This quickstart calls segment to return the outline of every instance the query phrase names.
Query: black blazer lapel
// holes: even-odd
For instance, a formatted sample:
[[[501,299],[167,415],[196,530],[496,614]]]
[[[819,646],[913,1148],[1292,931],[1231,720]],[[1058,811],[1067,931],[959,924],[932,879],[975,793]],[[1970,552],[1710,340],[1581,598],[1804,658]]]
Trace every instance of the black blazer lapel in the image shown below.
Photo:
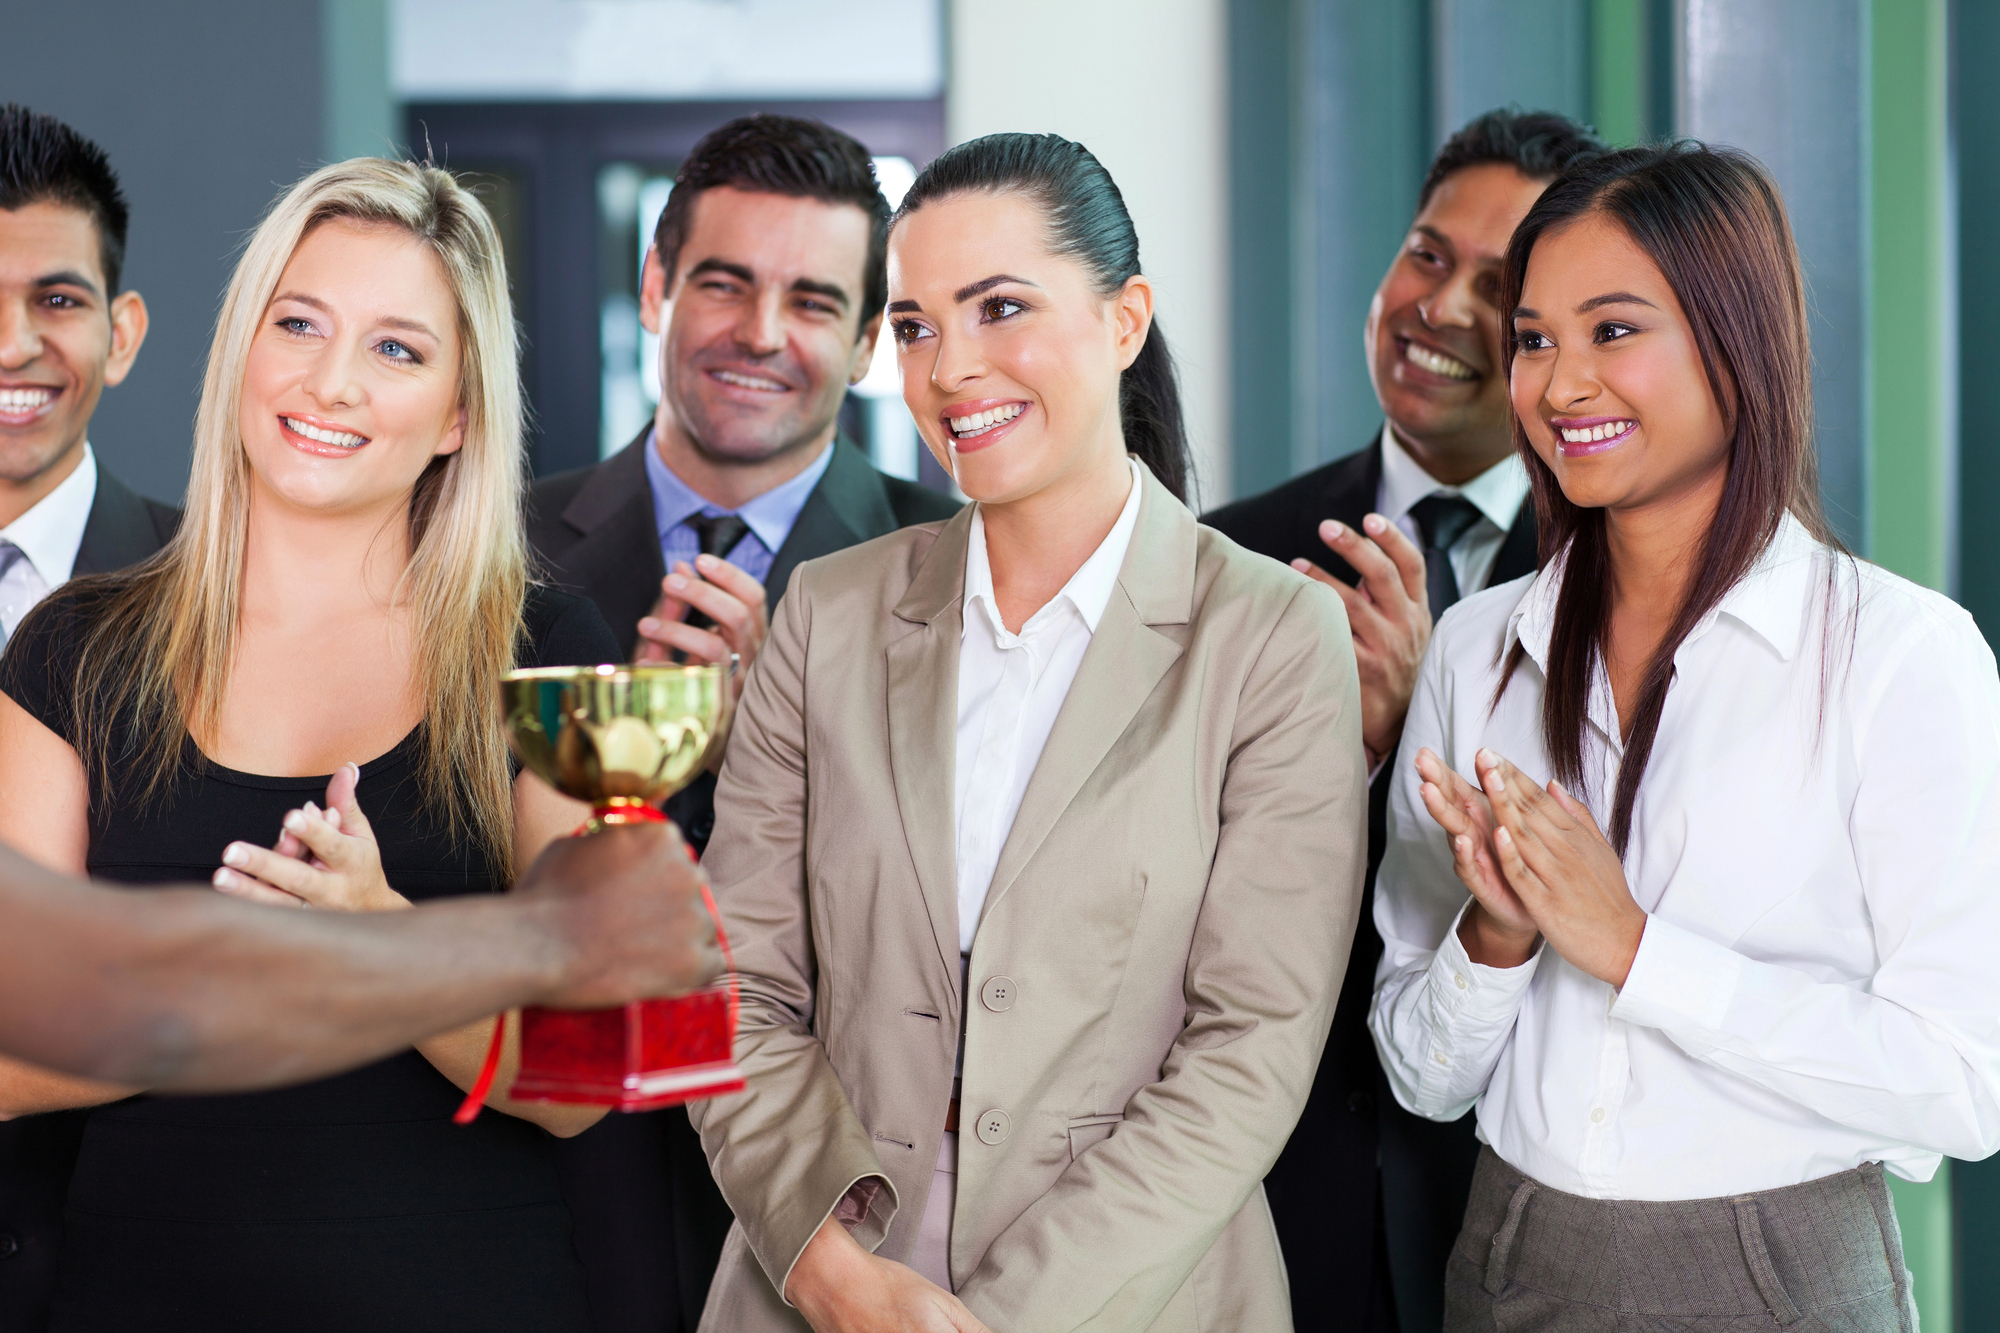
[[[1378,508],[1382,470],[1382,454],[1379,430],[1364,449],[1331,466],[1327,487],[1316,497],[1315,503],[1301,517],[1308,529],[1301,541],[1302,548],[1316,553],[1306,557],[1350,586],[1359,584],[1359,573],[1320,540],[1317,525],[1328,518],[1358,530],[1365,516]]]
[[[644,455],[646,432],[631,444],[596,468],[561,513],[561,521],[580,535],[578,540],[550,562],[555,580],[588,596],[597,603],[629,657],[637,644],[637,621],[650,612],[657,601],[665,571]]]
[[[1531,492],[1524,500],[1515,521],[1496,557],[1487,582],[1488,587],[1496,586],[1535,572],[1538,568],[1538,535],[1533,496]]]
[[[78,575],[110,572],[135,564],[156,553],[173,534],[180,512],[139,496],[111,474],[99,461],[95,493],[72,571]]]
[[[842,437],[833,443],[833,457],[775,557],[765,582],[768,606],[775,609],[791,575],[799,564],[897,530],[899,523],[878,473],[860,449]]]

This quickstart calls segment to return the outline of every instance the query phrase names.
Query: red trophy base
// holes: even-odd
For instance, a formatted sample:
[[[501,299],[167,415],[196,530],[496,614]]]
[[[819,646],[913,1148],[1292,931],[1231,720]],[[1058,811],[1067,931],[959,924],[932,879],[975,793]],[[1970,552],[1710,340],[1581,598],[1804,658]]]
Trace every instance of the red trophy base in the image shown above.
[[[624,1112],[646,1111],[743,1090],[746,1081],[732,1056],[736,1001],[731,987],[722,983],[682,996],[635,1001],[617,1008],[595,1010],[521,1009],[520,1067],[508,1095],[519,1100],[608,1106]],[[665,816],[650,806],[635,802],[599,805],[578,837],[605,827],[633,823],[667,822]],[[504,1015],[496,1030],[487,1069],[458,1117],[462,1124],[476,1114],[497,1061],[505,1025]]]
[[[625,1111],[648,1110],[742,1090],[745,1082],[731,1055],[730,996],[726,988],[712,987],[684,996],[633,1002],[619,1009],[580,1011],[523,1008],[520,1069],[509,1095],[518,1100],[606,1105]]]

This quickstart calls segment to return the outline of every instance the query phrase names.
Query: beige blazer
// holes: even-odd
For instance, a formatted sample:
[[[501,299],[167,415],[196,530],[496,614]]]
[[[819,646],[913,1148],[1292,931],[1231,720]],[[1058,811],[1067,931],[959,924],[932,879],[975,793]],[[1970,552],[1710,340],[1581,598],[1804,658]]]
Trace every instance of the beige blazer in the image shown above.
[[[1345,611],[1333,591],[1206,529],[1150,475],[1121,575],[1030,781],[987,896],[971,957],[951,1272],[956,1293],[998,1333],[1068,1330],[1290,1330],[1286,1276],[1261,1183],[1301,1114],[1324,1043],[1357,918],[1365,850],[1366,791],[1356,672]],[[749,1090],[691,1108],[717,1181],[736,1216],[701,1328],[740,1333],[808,1327],[777,1295],[807,1241],[857,1180],[886,1179],[853,1236],[885,1258],[905,1259],[917,1232],[942,1137],[961,1021],[954,825],[955,710],[970,506],[949,522],[907,529],[800,567],[749,679],[718,788],[716,833],[705,857],[743,982],[739,1054]]]

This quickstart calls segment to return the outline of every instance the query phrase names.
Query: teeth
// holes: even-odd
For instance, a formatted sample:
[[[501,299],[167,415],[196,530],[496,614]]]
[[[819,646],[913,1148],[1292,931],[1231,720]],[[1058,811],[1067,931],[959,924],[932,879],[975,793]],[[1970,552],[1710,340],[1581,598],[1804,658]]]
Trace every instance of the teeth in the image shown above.
[[[324,430],[294,418],[284,417],[280,418],[288,428],[305,437],[329,445],[344,448],[357,448],[369,442],[367,437],[352,433]]]
[[[1584,443],[1595,442],[1618,437],[1630,430],[1636,423],[1629,420],[1622,420],[1591,427],[1575,428],[1563,428],[1560,433],[1564,441],[1570,443]]]
[[[1457,359],[1410,342],[1405,344],[1405,358],[1426,371],[1452,379],[1467,380],[1476,378],[1476,372],[1470,367]]]
[[[53,389],[37,387],[33,388],[22,388],[0,389],[0,412],[22,412],[35,410],[52,400],[56,393]]]
[[[743,387],[765,391],[784,391],[786,386],[773,380],[726,371],[716,371],[714,376],[724,382]]]
[[[993,426],[1013,419],[1025,411],[1025,404],[1016,403],[966,416],[948,418],[953,433],[961,436],[980,432]]]

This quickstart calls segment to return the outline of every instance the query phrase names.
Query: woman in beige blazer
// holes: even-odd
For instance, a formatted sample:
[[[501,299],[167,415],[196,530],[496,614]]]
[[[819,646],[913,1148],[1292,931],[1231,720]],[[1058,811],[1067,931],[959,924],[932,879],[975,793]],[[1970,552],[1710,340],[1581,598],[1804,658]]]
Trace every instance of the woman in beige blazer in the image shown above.
[[[737,1217],[702,1322],[703,1330],[1227,1330],[1248,1333],[1291,1328],[1283,1263],[1260,1183],[1299,1117],[1326,1036],[1359,905],[1366,796],[1355,669],[1344,611],[1331,591],[1200,526],[1182,502],[1188,461],[1176,390],[1129,218],[1111,180],[1087,150],[1054,136],[996,135],[946,152],[913,185],[890,232],[889,307],[907,401],[930,448],[975,501],[947,523],[911,528],[799,568],[748,684],[717,795],[718,823],[707,861],[743,982],[739,1052],[750,1090],[694,1108],[713,1171]]]

